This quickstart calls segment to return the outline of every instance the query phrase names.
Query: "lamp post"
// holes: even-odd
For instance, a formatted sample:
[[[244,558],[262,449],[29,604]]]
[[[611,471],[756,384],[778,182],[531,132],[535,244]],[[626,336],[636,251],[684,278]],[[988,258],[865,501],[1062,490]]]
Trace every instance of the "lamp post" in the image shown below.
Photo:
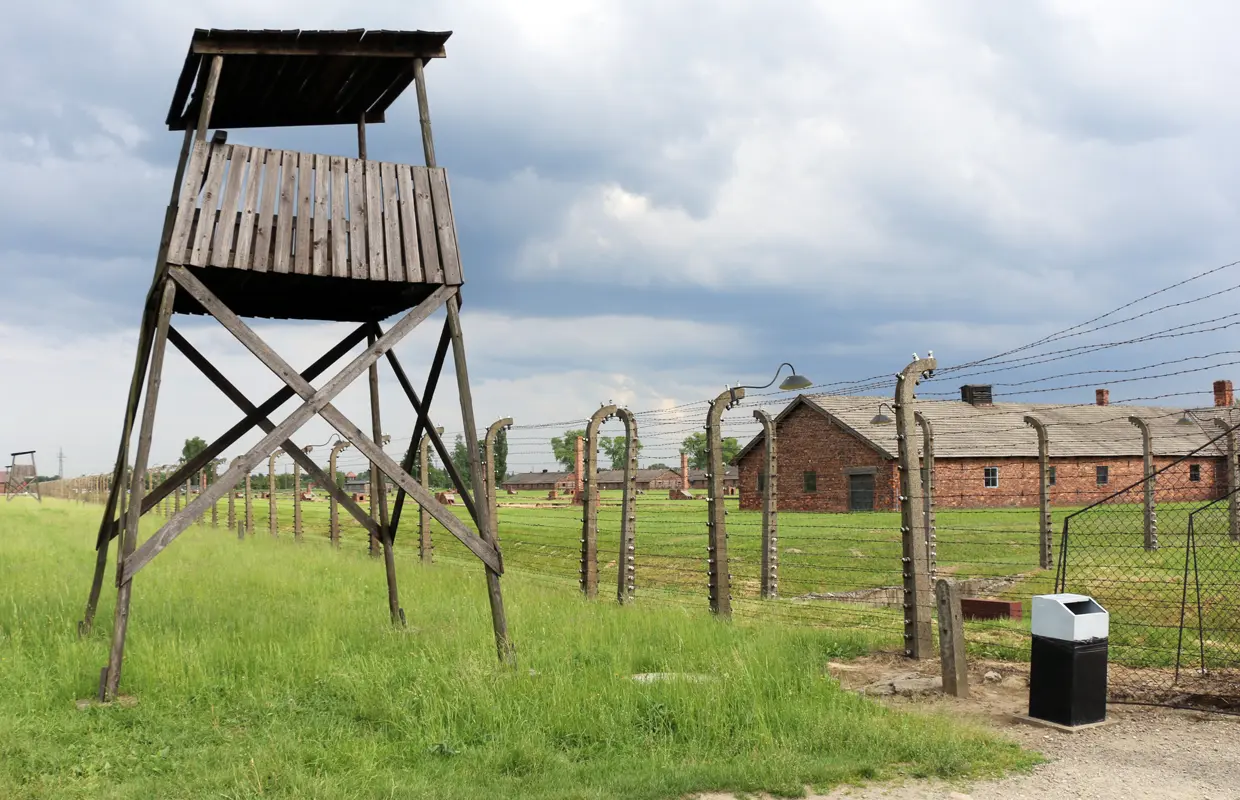
[[[799,374],[789,362],[779,364],[773,378],[767,384],[758,386],[743,385],[727,389],[710,402],[706,427],[707,440],[708,530],[708,587],[711,613],[727,618],[731,617],[730,576],[728,566],[723,478],[724,467],[722,450],[721,427],[722,414],[745,397],[745,389],[765,389],[774,384],[785,365],[792,373],[778,386],[783,392],[808,388],[813,382]]]

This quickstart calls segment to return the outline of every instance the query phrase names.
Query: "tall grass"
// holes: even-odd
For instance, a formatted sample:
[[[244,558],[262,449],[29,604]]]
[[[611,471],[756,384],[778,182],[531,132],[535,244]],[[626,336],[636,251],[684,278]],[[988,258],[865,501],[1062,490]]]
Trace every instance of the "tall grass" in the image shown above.
[[[1012,745],[944,718],[898,713],[842,690],[824,669],[826,660],[858,653],[863,643],[846,633],[724,624],[697,610],[582,601],[570,589],[514,574],[505,579],[505,596],[521,665],[513,671],[497,666],[480,567],[422,566],[402,555],[399,574],[409,628],[397,631],[388,625],[382,565],[360,554],[259,536],[241,542],[221,530],[193,528],[136,578],[122,693],[136,695],[136,705],[78,708],[74,701],[94,695],[113,619],[110,580],[94,633],[82,642],[75,633],[93,560],[89,545],[99,508],[17,502],[0,506],[0,797],[212,797],[663,798],[712,789],[798,795],[804,786],[896,775],[961,776],[1023,766],[1031,759]],[[630,676],[650,672],[684,673],[698,678],[640,683]]]

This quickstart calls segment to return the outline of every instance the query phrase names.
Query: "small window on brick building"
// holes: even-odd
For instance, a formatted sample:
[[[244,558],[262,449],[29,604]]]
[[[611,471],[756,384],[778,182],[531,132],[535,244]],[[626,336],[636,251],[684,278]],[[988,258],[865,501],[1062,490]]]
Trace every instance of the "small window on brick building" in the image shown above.
[[[1109,482],[1109,466],[1096,466],[1096,484],[1100,486],[1107,485]]]
[[[984,488],[997,488],[999,484],[999,467],[984,467]]]
[[[766,476],[764,472],[759,472],[757,476],[757,490],[761,492],[765,491],[766,485]]]
[[[1051,465],[1048,469],[1048,485],[1052,486],[1056,485],[1057,475],[1057,468]]]
[[[1192,482],[1199,482],[1201,479],[1201,473],[1200,464],[1189,464],[1189,480]]]
[[[803,478],[804,493],[814,493],[817,491],[816,478],[816,471],[805,471]]]

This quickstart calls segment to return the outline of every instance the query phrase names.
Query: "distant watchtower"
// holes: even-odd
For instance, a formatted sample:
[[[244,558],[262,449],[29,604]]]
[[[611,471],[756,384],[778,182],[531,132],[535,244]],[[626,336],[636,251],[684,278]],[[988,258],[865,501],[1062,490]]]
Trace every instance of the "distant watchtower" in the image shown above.
[[[112,537],[121,536],[117,562],[118,599],[109,661],[101,680],[101,697],[114,697],[120,678],[133,577],[208,507],[277,449],[287,453],[384,545],[391,619],[402,625],[392,546],[407,493],[485,563],[497,647],[501,660],[511,659],[499,579],[503,566],[483,502],[482,472],[459,314],[462,272],[446,172],[436,164],[423,70],[429,59],[445,57],[446,31],[231,31],[195,30],[166,122],[170,130],[185,132],[144,315],[112,485],[98,537],[96,571],[81,631],[91,629]],[[458,487],[477,528],[477,535],[445,509],[408,473],[412,463],[398,463],[382,451],[377,361],[385,357],[417,415],[412,442],[427,434],[444,461],[451,459],[428,413],[449,344],[452,351],[474,485]],[[144,488],[166,346],[170,342],[239,408],[244,417],[198,456],[147,493]],[[400,488],[390,512],[381,493],[377,522],[345,495],[290,437],[316,414],[324,419]],[[251,402],[170,324],[176,313],[212,315],[287,385],[262,403]],[[294,368],[255,334],[242,317],[324,320],[359,323],[339,344],[304,370]],[[226,129],[352,124],[359,134],[357,158],[229,143]],[[368,160],[365,127],[384,121],[387,109],[412,82],[416,90],[424,165]],[[138,547],[138,519],[255,426],[267,434],[220,478]],[[418,395],[391,348],[442,307],[447,315],[422,396]],[[372,406],[369,436],[331,405],[333,398],[367,372]],[[310,382],[363,342],[367,347],[317,390]],[[303,402],[279,423],[267,417],[296,394]],[[401,315],[385,333],[380,322]],[[139,431],[132,454],[130,448],[135,421]]]
[[[15,452],[11,454],[11,461],[5,484],[5,494],[6,502],[18,496],[32,496],[41,503],[41,493],[39,487],[38,473],[35,461],[35,450]],[[21,463],[28,460],[30,463]]]

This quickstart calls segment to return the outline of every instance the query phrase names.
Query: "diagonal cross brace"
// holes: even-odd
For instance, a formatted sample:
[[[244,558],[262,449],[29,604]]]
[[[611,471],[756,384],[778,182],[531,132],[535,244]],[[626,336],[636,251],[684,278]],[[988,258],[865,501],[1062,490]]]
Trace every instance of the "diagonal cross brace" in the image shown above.
[[[330,404],[330,400],[352,383],[389,348],[405,336],[439,306],[450,291],[443,289],[402,318],[385,336],[360,354],[319,391],[311,389],[303,405],[266,435],[248,452],[236,459],[220,479],[177,513],[153,536],[125,560],[123,570],[118,570],[118,583],[128,581],[177,537],[211,504],[272,452],[285,439]],[[169,273],[179,284],[194,287],[190,294],[200,293],[199,301],[206,300],[210,305],[205,307],[220,320],[219,312],[242,328],[248,337],[261,343],[260,339],[183,267],[174,267]],[[478,556],[489,564],[499,564],[498,554],[484,546]],[[286,365],[289,373],[297,374]]]
[[[413,434],[410,439],[411,447],[402,466],[408,471],[412,468],[413,458],[412,446],[416,443],[420,443],[425,430],[436,430],[429,422],[428,416],[451,339],[451,329],[449,323],[446,319],[428,375],[425,390],[422,397],[422,410],[418,415]],[[395,501],[390,525],[394,534],[398,527],[405,498],[405,491],[399,488]],[[476,522],[476,509],[472,514]],[[450,459],[443,463],[448,464]]]
[[[379,527],[364,510],[353,501],[310,457],[305,451],[290,440],[286,440],[279,446],[297,463],[374,536],[381,536]],[[170,342],[227,397],[250,418],[256,415],[257,408],[195,348],[175,329],[170,328],[168,337]],[[259,415],[257,425],[267,434],[276,426],[264,415]]]
[[[185,484],[187,480],[258,424],[259,418],[265,418],[294,396],[292,388],[284,387],[273,394],[263,403],[255,409],[252,405],[246,411],[246,416],[195,457],[142,497],[141,514],[145,515],[161,501]],[[367,326],[363,324],[312,364],[301,374],[307,380],[314,380],[366,337]],[[96,544],[96,549],[102,545],[105,532],[110,540],[119,534],[119,521],[114,519],[105,525]],[[174,329],[169,330],[169,339],[180,349],[175,339],[185,340]]]
[[[347,385],[429,315],[458,291],[455,287],[440,287],[419,306],[403,318],[324,389],[317,391],[188,270],[180,266],[169,269],[170,276],[196,300],[262,362],[302,397],[307,404],[263,440],[268,443],[268,452],[292,430],[280,431],[284,426],[311,409],[292,429],[299,426],[317,413],[420,504],[446,529],[455,536],[496,574],[502,574],[502,561],[498,549],[471,531],[454,515],[436,502],[428,490],[421,486],[373,441],[331,404],[332,398]]]

